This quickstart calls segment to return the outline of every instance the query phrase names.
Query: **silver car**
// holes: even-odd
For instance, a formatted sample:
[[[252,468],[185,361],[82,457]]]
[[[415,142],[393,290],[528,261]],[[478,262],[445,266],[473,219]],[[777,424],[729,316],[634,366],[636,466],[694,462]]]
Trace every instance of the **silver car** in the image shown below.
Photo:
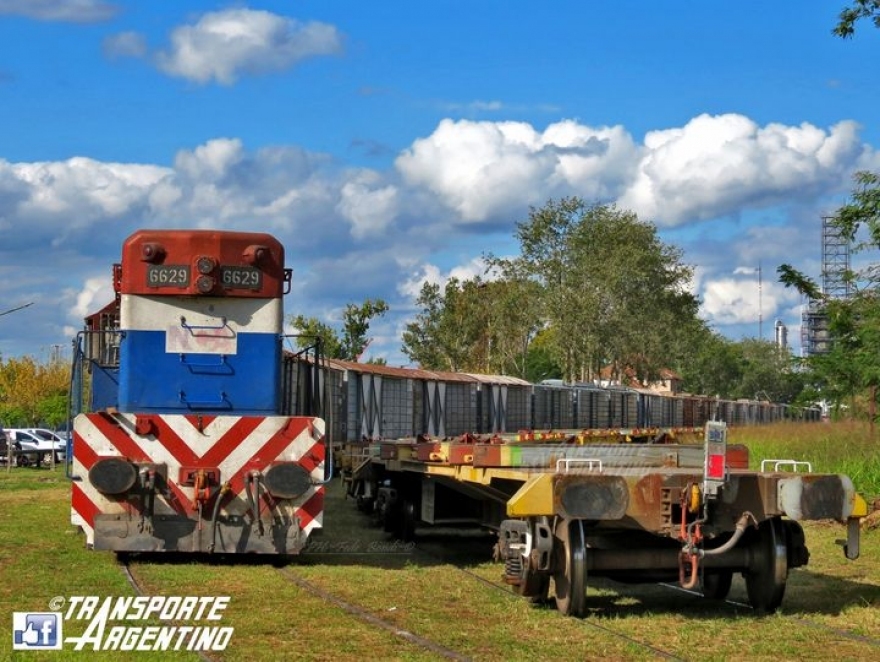
[[[44,451],[45,453],[39,456],[42,461],[47,462],[51,459],[50,453],[55,452],[55,462],[62,462],[66,457],[66,442],[49,431],[39,431],[35,429],[6,429],[7,437],[15,442],[16,447],[24,451]],[[30,453],[21,457],[33,457]]]

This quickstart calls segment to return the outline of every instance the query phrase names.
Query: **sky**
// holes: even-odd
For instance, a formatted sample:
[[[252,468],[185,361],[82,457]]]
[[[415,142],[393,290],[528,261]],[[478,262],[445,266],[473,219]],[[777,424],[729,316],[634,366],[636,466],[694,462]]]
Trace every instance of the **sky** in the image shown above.
[[[844,3],[584,1],[350,1],[154,2],[127,0],[0,0],[0,312],[28,306],[0,317],[0,358],[70,356],[71,341],[86,316],[112,300],[111,272],[125,238],[138,228],[212,228],[270,232],[282,241],[295,280],[284,310],[338,324],[345,304],[383,297],[391,311],[371,325],[372,342],[364,356],[406,366],[399,334],[418,311],[415,301],[422,283],[482,275],[484,254],[516,255],[515,225],[549,200],[569,196],[626,209],[655,224],[663,241],[679,247],[696,274],[691,285],[710,327],[730,338],[772,337],[775,320],[785,322],[794,352],[800,348],[801,297],[777,282],[776,267],[787,262],[818,279],[821,269],[821,219],[845,202],[858,170],[880,170],[880,30],[864,22],[850,41],[830,34]]]

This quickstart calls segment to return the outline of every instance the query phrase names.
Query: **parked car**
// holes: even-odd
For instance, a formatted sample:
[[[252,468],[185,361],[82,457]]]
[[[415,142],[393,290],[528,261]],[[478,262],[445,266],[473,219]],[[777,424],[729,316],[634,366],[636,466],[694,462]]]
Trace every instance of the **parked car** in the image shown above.
[[[11,435],[8,435],[2,425],[0,425],[0,460],[4,464],[8,461],[7,459],[9,444],[12,443],[13,449],[16,450],[21,450],[20,443],[11,441]],[[19,458],[15,457],[16,464]]]
[[[45,451],[45,454],[41,456],[44,461],[49,460],[51,456],[49,454],[54,451],[56,463],[62,461],[66,458],[66,443],[63,439],[58,439],[49,431],[42,431],[52,435],[48,437],[44,434],[39,434],[33,429],[6,429],[7,437],[15,442],[15,447],[25,451],[31,450],[40,451]]]

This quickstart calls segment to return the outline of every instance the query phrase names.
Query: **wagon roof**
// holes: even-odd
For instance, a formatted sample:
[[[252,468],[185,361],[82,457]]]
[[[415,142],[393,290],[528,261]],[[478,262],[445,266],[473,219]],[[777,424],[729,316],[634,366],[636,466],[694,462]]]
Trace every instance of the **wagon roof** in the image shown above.
[[[427,370],[416,368],[395,367],[377,364],[360,363],[338,359],[325,359],[326,364],[332,369],[407,379],[432,380],[450,382],[498,384],[517,386],[531,386],[529,382],[515,377],[500,375],[487,375],[472,373],[462,373]]]

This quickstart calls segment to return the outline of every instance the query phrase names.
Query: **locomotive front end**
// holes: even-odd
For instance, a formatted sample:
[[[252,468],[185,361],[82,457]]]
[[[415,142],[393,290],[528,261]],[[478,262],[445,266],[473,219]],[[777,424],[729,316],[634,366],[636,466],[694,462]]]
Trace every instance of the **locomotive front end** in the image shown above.
[[[92,400],[101,403],[100,409],[77,415],[74,424],[72,474],[72,522],[83,529],[90,548],[118,551],[296,554],[322,521],[325,472],[324,421],[316,416],[281,416],[282,297],[290,281],[281,244],[270,235],[240,232],[155,230],[135,232],[124,244],[121,264],[114,269],[119,329],[100,329],[104,337],[114,334],[118,350],[88,357],[90,374],[103,376]],[[108,396],[106,383],[119,385]],[[86,336],[83,348],[96,344]]]

